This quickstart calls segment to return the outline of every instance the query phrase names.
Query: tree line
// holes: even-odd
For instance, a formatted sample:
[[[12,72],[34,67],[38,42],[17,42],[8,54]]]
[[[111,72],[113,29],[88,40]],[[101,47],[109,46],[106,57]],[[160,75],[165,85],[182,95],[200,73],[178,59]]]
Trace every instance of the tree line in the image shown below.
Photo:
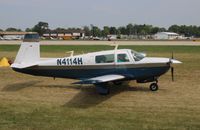
[[[165,32],[165,31],[178,33],[179,34],[184,35],[187,37],[200,37],[200,26],[192,25],[189,26],[185,25],[173,25],[168,28],[168,29],[161,27],[156,27],[152,25],[142,24],[143,25],[137,24],[131,24],[131,23],[125,26],[116,27],[112,26],[104,26],[102,29],[97,26],[91,24],[90,26],[85,26],[81,28],[61,28],[59,27],[53,30],[49,29],[49,24],[46,22],[38,22],[35,26],[31,28],[28,28],[24,31],[29,32],[37,32],[41,35],[49,31],[57,31],[57,32],[69,30],[73,31],[82,30],[84,31],[86,36],[101,37],[107,37],[107,35],[129,35],[127,36],[134,35],[138,36],[141,35],[153,35],[157,33],[158,32]],[[11,27],[9,29],[8,27],[5,31],[21,31],[23,30]],[[4,31],[4,30],[0,29],[0,31]]]

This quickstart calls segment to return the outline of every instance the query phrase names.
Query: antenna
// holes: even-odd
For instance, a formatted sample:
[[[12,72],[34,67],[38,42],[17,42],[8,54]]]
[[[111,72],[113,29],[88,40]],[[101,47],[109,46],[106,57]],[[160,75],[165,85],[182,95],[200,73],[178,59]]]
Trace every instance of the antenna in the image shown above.
[[[114,43],[109,46],[115,46],[114,50],[117,50],[119,45],[114,42]]]
[[[70,54],[70,57],[73,57],[74,55],[74,51],[70,51],[66,52],[66,54]]]

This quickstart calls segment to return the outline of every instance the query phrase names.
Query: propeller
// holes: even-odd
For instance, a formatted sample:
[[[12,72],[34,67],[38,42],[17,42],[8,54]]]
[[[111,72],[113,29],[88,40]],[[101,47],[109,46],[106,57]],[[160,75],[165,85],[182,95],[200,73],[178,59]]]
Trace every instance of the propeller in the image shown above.
[[[171,70],[172,82],[174,82],[174,69],[175,68],[171,67]]]
[[[171,65],[173,62],[172,61],[174,58],[174,53],[172,51],[172,56],[169,63],[170,63],[171,73],[172,81],[173,83],[174,81],[174,67],[172,66]]]

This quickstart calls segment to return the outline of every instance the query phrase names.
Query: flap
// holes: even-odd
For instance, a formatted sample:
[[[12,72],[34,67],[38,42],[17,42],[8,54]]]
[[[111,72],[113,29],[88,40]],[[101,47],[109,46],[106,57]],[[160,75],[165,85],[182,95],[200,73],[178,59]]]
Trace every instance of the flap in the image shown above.
[[[122,75],[118,75],[112,74],[114,75],[105,75],[101,76],[88,79],[83,80],[79,82],[73,83],[76,84],[95,84],[108,82],[113,81],[120,80],[125,78],[126,77]]]

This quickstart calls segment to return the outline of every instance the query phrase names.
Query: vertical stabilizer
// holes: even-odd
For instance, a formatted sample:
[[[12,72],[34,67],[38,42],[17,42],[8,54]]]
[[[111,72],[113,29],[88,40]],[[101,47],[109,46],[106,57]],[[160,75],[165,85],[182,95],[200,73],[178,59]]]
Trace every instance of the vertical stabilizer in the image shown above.
[[[40,50],[39,35],[36,33],[29,33],[27,34],[26,34],[23,41],[17,54],[16,58],[14,62],[11,66],[13,68],[24,68],[29,67],[33,65],[37,65],[36,64],[40,59]]]
[[[39,61],[40,57],[40,46],[39,42],[22,42],[22,43],[19,50],[15,60],[14,63],[21,64],[31,64],[35,62]]]

